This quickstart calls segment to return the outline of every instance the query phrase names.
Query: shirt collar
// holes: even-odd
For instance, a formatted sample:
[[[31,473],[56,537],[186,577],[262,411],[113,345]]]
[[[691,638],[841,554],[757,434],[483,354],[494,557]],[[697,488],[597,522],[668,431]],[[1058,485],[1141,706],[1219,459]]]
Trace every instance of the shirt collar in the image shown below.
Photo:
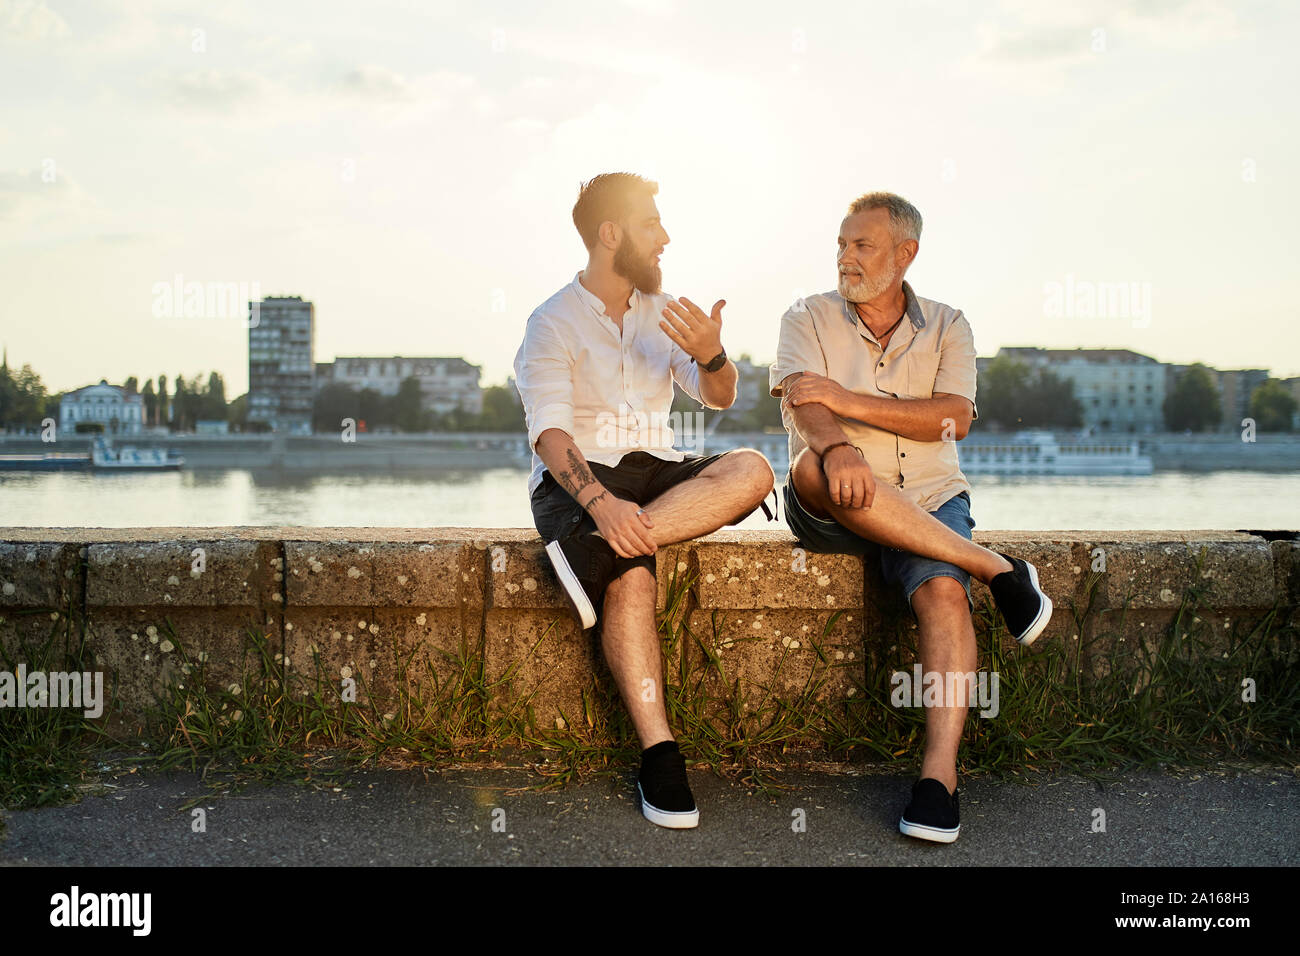
[[[905,298],[905,311],[914,330],[919,331],[925,327],[926,321],[918,301],[909,283],[905,279],[902,284],[902,288]],[[842,299],[845,316],[856,328],[859,324],[860,320],[854,304]]]
[[[573,279],[572,286],[580,299],[599,317],[605,315],[605,306],[602,300],[583,285],[580,280],[582,273],[581,269]]]

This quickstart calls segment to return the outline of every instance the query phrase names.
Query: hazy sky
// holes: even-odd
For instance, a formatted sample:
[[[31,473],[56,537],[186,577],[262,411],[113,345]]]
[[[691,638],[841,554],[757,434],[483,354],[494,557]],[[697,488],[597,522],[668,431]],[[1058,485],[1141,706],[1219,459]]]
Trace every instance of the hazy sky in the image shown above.
[[[780,316],[798,294],[833,288],[836,231],[848,201],[866,190],[891,189],[914,201],[926,219],[919,257],[908,276],[918,294],[964,309],[981,356],[1007,345],[1129,347],[1165,361],[1268,368],[1278,377],[1300,374],[1300,272],[1295,265],[1300,159],[1294,92],[1300,88],[1295,4],[1226,2],[716,3],[633,0],[597,3],[0,1],[0,335],[13,366],[31,362],[51,389],[220,370],[231,398],[247,390],[247,332],[238,318],[154,316],[156,283],[244,283],[264,294],[298,294],[316,303],[316,361],[342,354],[462,355],[484,369],[484,385],[504,382],[530,310],[574,277],[586,256],[569,216],[579,181],[606,170],[632,170],[660,181],[659,207],[672,240],[663,258],[666,291],[708,304],[725,297],[724,345],[766,364],[774,357]],[[1101,282],[1132,293],[1090,310],[1087,296]]]

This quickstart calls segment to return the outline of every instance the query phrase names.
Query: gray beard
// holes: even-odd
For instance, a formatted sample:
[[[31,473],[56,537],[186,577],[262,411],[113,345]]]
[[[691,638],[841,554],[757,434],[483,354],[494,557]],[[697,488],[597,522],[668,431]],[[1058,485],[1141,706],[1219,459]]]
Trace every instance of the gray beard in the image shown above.
[[[868,302],[880,296],[892,285],[898,274],[896,267],[892,267],[888,273],[873,280],[865,277],[860,281],[850,284],[845,276],[839,276],[838,291],[845,300],[852,303],[859,303]]]

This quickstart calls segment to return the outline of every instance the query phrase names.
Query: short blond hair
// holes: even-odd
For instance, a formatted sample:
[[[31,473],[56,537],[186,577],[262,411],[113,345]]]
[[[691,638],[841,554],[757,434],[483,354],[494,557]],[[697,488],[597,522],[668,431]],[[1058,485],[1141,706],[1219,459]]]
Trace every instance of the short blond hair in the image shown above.
[[[892,232],[896,243],[907,239],[919,240],[923,225],[921,215],[915,206],[900,196],[887,192],[869,192],[857,198],[850,204],[846,216],[885,207],[889,213]]]
[[[580,192],[572,212],[573,221],[587,249],[592,250],[597,242],[600,225],[606,221],[618,222],[625,218],[634,199],[641,195],[655,196],[658,191],[658,183],[635,174],[623,172],[613,172],[599,175],[580,185]]]

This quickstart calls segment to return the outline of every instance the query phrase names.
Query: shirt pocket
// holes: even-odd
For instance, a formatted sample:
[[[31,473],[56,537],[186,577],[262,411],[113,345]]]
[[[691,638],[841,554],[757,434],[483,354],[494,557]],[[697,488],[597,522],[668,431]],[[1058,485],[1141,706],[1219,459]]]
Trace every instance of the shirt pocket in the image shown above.
[[[671,362],[673,343],[660,330],[655,329],[653,334],[646,336],[639,336],[631,351],[631,358],[636,364],[634,379],[644,393],[645,399],[657,398],[666,387],[671,402],[672,373]]]
[[[932,352],[909,352],[905,357],[907,378],[905,395],[910,398],[929,399],[933,397],[933,389],[940,360],[939,354]]]

